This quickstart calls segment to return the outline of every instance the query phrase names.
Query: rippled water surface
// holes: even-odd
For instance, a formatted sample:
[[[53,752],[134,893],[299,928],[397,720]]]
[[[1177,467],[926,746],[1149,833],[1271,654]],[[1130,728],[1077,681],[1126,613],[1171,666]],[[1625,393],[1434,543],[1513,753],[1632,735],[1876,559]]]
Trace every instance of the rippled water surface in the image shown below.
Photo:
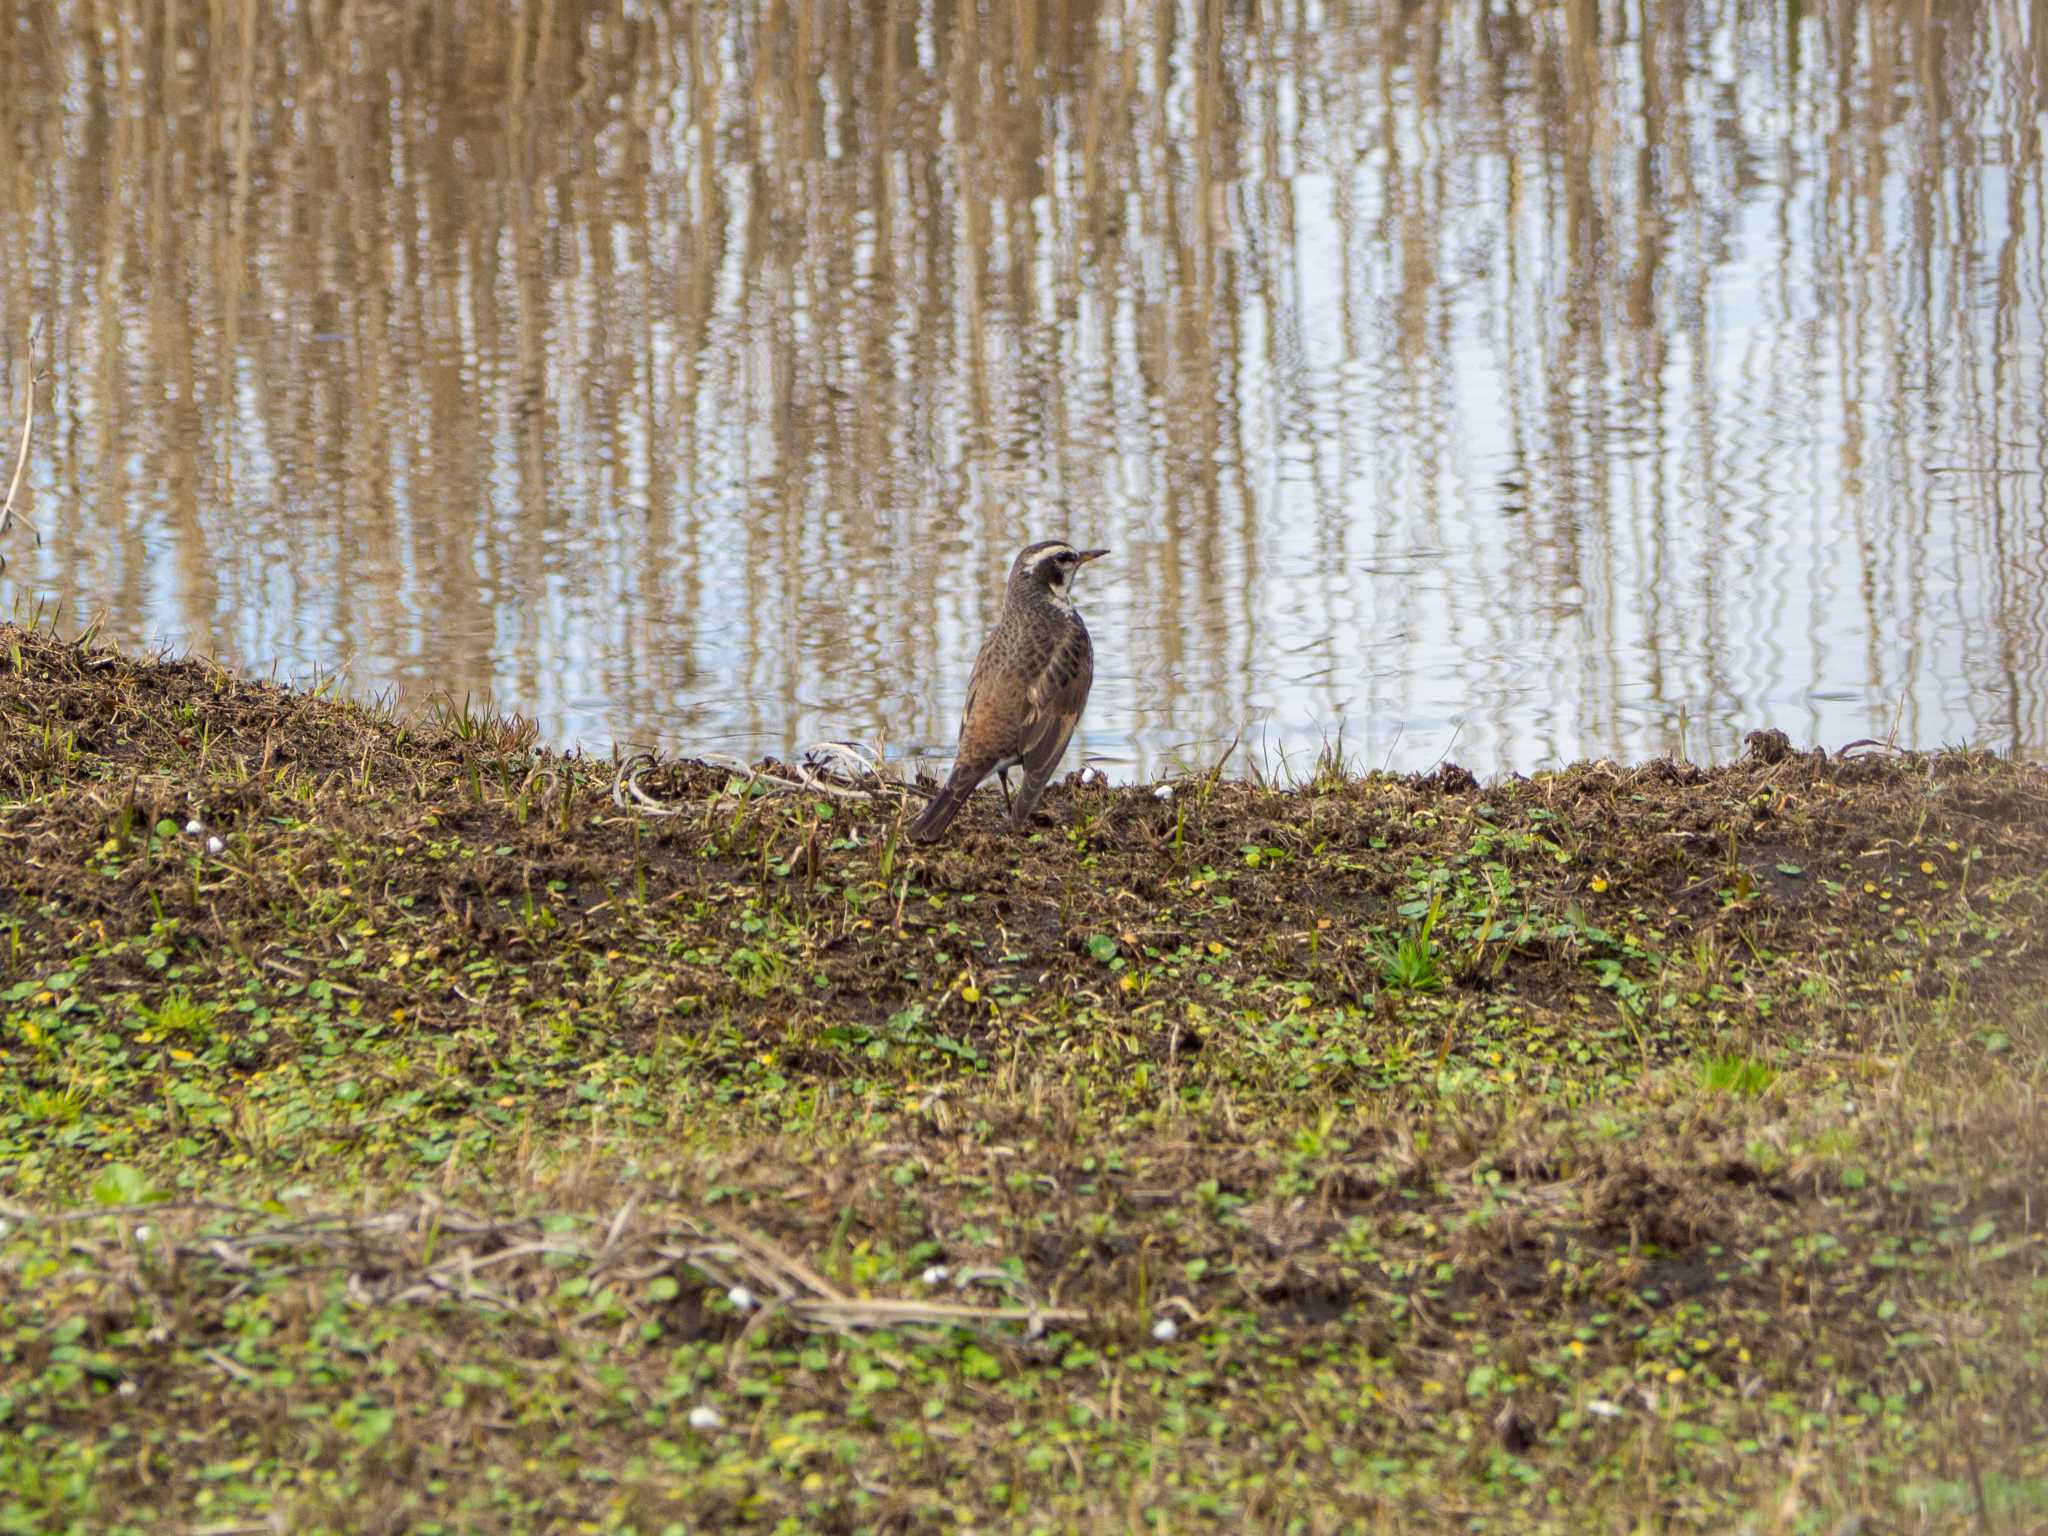
[[[778,753],[826,735],[943,753],[1012,550],[1051,533],[1114,547],[1082,593],[1099,654],[1084,748],[1120,776],[1212,755],[1242,728],[1270,764],[1337,734],[1364,761],[1504,771],[1596,754],[1722,756],[1767,722],[1804,739],[2048,748],[2044,126],[2048,5],[2020,0],[1564,0],[1560,3],[928,0],[639,4],[0,0],[0,333],[11,444],[35,319],[43,384],[25,501],[44,543],[8,535],[0,608],[49,599],[67,619],[302,679],[338,667],[358,693],[486,694],[559,740]]]

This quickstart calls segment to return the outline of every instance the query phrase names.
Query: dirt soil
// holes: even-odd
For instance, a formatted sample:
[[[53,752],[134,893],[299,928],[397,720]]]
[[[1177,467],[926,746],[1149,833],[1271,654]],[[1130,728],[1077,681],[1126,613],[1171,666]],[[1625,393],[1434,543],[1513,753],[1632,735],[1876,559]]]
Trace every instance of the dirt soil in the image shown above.
[[[1456,767],[1396,778],[1329,761],[1286,789],[1210,775],[1153,787],[1059,786],[1027,838],[1008,833],[992,786],[932,850],[901,836],[916,797],[666,761],[644,771],[543,749],[523,723],[449,711],[418,719],[0,625],[0,1531],[209,1529],[1875,1531],[2048,1531],[2048,1271],[2042,1244],[2048,771],[1981,753],[1803,752],[1765,731],[1735,765],[1594,764],[1483,785]]]

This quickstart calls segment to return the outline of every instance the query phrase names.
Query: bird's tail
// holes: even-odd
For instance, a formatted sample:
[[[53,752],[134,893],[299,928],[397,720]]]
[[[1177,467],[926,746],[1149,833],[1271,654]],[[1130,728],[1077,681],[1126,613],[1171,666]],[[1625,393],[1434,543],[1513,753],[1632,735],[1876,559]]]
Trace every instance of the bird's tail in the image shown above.
[[[966,762],[956,764],[943,787],[908,829],[910,838],[919,842],[933,842],[942,837],[962,808],[970,794],[987,772],[987,765],[981,765],[978,772]]]

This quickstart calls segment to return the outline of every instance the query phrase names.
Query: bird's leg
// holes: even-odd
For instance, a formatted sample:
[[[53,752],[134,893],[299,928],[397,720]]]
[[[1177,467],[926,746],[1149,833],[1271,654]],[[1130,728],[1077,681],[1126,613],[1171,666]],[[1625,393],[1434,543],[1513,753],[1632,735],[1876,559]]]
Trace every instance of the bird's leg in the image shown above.
[[[1012,799],[1008,781],[1009,768],[999,769],[996,776],[1004,797],[1006,816],[1012,813]]]

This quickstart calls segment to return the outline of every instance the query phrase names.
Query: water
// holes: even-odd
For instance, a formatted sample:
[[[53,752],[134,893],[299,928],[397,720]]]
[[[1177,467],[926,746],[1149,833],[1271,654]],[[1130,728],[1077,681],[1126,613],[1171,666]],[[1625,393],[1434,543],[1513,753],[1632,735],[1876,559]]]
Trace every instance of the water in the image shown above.
[[[1013,549],[1052,534],[1115,549],[1081,586],[1099,657],[1082,746],[1118,778],[1211,758],[1239,731],[1271,767],[1338,735],[1362,762],[1507,771],[1595,755],[1728,755],[1759,724],[1834,745],[1861,736],[2048,750],[2044,104],[2048,6],[2017,0],[1296,4],[759,0],[734,6],[338,0],[8,0],[0,5],[0,129],[16,154],[0,185],[0,337],[11,444],[33,319],[47,367],[25,501],[45,543],[8,536],[0,608],[48,598],[69,621],[299,679],[339,670],[358,694],[486,695],[562,742],[781,753],[829,735],[942,754]]]

